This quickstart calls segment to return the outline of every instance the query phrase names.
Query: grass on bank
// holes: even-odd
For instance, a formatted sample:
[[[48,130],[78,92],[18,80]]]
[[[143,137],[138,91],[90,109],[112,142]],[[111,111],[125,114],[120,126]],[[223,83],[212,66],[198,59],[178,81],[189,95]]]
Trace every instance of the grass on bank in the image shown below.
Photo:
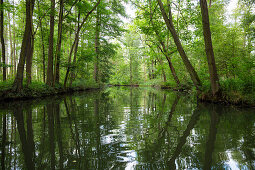
[[[33,81],[31,84],[27,85],[26,84],[24,80],[23,85],[24,88],[18,93],[12,91],[12,88],[13,80],[9,80],[4,82],[0,82],[0,100],[7,99],[27,98],[33,98],[47,96],[54,95],[67,92],[74,91],[78,91],[90,89],[95,89],[100,88],[100,84],[98,84],[92,81],[80,80],[75,81],[73,82],[71,87],[64,88],[63,84],[56,84],[55,87],[51,87],[42,82],[37,81]]]
[[[241,79],[237,78],[233,78],[231,79],[222,80],[220,81],[221,91],[221,97],[220,102],[237,105],[246,105],[255,106],[255,81],[254,79],[250,79],[245,81]],[[211,88],[210,83],[209,81],[205,81],[207,82],[203,83],[202,92],[199,97],[200,99],[207,98],[206,100],[210,100]]]

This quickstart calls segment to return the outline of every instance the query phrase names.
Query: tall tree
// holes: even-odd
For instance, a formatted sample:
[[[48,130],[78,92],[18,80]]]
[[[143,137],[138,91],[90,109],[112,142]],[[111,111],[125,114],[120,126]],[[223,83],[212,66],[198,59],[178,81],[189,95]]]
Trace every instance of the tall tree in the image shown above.
[[[13,57],[14,63],[13,61],[14,68],[14,72],[13,72],[15,76],[17,69],[16,66],[17,68],[16,59],[16,40],[15,35],[16,37],[15,27],[16,29],[15,24],[15,8],[13,11]],[[15,2],[13,0],[13,6],[15,6]]]
[[[173,24],[172,14],[171,12],[171,8],[170,4],[168,4],[169,12],[169,16],[167,16],[167,14],[165,10],[164,6],[161,0],[157,0],[160,7],[161,13],[165,22],[167,27],[171,33],[175,43],[178,51],[188,72],[189,72],[191,79],[197,90],[199,90],[201,86],[201,82],[197,74],[197,73],[189,60],[184,50],[178,35]]]
[[[212,44],[210,27],[209,16],[208,11],[207,0],[200,0],[200,5],[202,17],[203,31],[204,38],[205,48],[207,59],[209,71],[211,86],[213,96],[217,95],[220,89],[219,79],[218,76],[215,61],[213,48]]]
[[[54,24],[55,8],[55,0],[51,0],[51,6],[50,23],[50,31],[49,40],[48,57],[48,62],[47,73],[47,77],[46,84],[50,86],[53,86],[54,77],[53,76],[53,53],[54,41],[53,43],[54,37]]]
[[[13,50],[12,35],[11,22],[11,18],[9,10],[8,12],[8,18],[9,22],[8,23],[9,29],[9,33],[10,47],[10,55],[11,65],[13,65],[13,61],[14,63],[13,58]],[[11,76],[13,76],[13,66],[10,71]]]
[[[71,47],[70,54],[69,52],[68,64],[70,65],[68,65],[65,77],[64,84],[65,89],[66,87],[66,86],[68,78],[70,71],[71,68],[70,67],[72,56],[73,52],[75,51],[75,47],[78,46],[79,41],[79,37],[80,33],[81,30],[88,18],[97,7],[100,3],[101,0],[98,0],[94,7],[88,12],[82,21],[81,24],[80,23],[75,34],[75,38],[73,43]]]
[[[41,19],[39,23],[40,27],[41,36],[42,50],[42,55],[43,69],[43,81],[45,84],[46,80],[46,72],[45,69],[46,71],[45,57],[46,59],[45,54],[45,50],[44,37],[44,33],[42,25],[42,21]]]
[[[60,71],[59,69],[60,65],[61,49],[62,33],[63,18],[64,8],[64,0],[60,0],[59,18],[58,27],[58,36],[56,49],[55,60],[55,64],[54,81],[54,86],[55,84],[55,83],[59,83],[60,75]]]
[[[99,67],[98,69],[99,63],[98,65],[99,60],[100,50],[99,51],[100,43],[100,28],[101,24],[100,13],[100,6],[97,7],[96,17],[96,21],[95,36],[95,51],[96,55],[94,63],[94,78],[95,82],[97,82],[98,84],[99,79],[98,75],[99,69],[98,71]]]
[[[23,37],[21,48],[20,56],[18,65],[17,72],[13,85],[13,91],[14,91],[18,92],[22,90],[23,86],[23,78],[24,68],[26,57],[31,50],[31,45],[32,27],[32,13],[34,6],[34,4],[35,0],[26,0],[26,20],[25,31]]]
[[[4,33],[4,5],[3,0],[1,0],[0,3],[0,31],[1,41],[2,55],[2,59],[3,75],[3,81],[6,81],[7,72],[6,71],[6,63],[5,48]]]

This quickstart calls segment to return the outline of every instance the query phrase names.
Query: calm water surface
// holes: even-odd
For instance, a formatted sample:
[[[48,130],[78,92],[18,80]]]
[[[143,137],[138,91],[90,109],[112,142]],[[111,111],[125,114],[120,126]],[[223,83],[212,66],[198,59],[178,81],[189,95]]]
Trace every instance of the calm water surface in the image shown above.
[[[194,98],[169,91],[162,91],[150,88],[110,88],[99,92],[86,92],[68,96],[57,97],[48,99],[4,104],[0,104],[0,144],[1,168],[6,169],[111,169],[230,169],[255,169],[255,113],[253,109],[240,109],[215,105],[197,104]]]

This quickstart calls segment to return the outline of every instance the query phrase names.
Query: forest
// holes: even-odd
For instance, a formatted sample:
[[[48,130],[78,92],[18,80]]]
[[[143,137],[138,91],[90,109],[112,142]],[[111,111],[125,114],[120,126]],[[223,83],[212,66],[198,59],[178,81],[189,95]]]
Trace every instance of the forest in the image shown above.
[[[138,169],[255,169],[255,47],[255,0],[0,0],[0,157],[2,169],[90,169],[94,170],[123,169],[131,170]]]
[[[184,1],[178,0],[114,0],[46,0],[1,0],[0,23],[1,48],[0,95],[2,99],[49,95],[65,92],[69,90],[79,90],[91,88],[99,88],[106,85],[153,86],[194,93],[202,100],[228,103],[253,105],[255,101],[254,94],[254,40],[255,0],[249,0],[208,0],[195,1],[191,0]],[[128,9],[134,12],[134,17],[129,17]]]

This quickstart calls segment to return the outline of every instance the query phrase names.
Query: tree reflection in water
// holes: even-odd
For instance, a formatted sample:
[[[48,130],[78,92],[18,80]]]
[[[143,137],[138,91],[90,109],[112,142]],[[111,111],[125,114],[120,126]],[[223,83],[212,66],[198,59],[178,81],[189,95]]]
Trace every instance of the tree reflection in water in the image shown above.
[[[182,94],[145,88],[111,88],[104,91],[83,93],[71,96],[65,96],[38,101],[17,102],[0,105],[1,115],[1,130],[0,134],[1,144],[1,169],[8,169],[126,169],[134,168],[141,169],[224,169],[229,168],[254,169],[255,165],[254,147],[255,133],[255,116],[252,109],[238,109],[216,105],[197,104],[194,99]]]

